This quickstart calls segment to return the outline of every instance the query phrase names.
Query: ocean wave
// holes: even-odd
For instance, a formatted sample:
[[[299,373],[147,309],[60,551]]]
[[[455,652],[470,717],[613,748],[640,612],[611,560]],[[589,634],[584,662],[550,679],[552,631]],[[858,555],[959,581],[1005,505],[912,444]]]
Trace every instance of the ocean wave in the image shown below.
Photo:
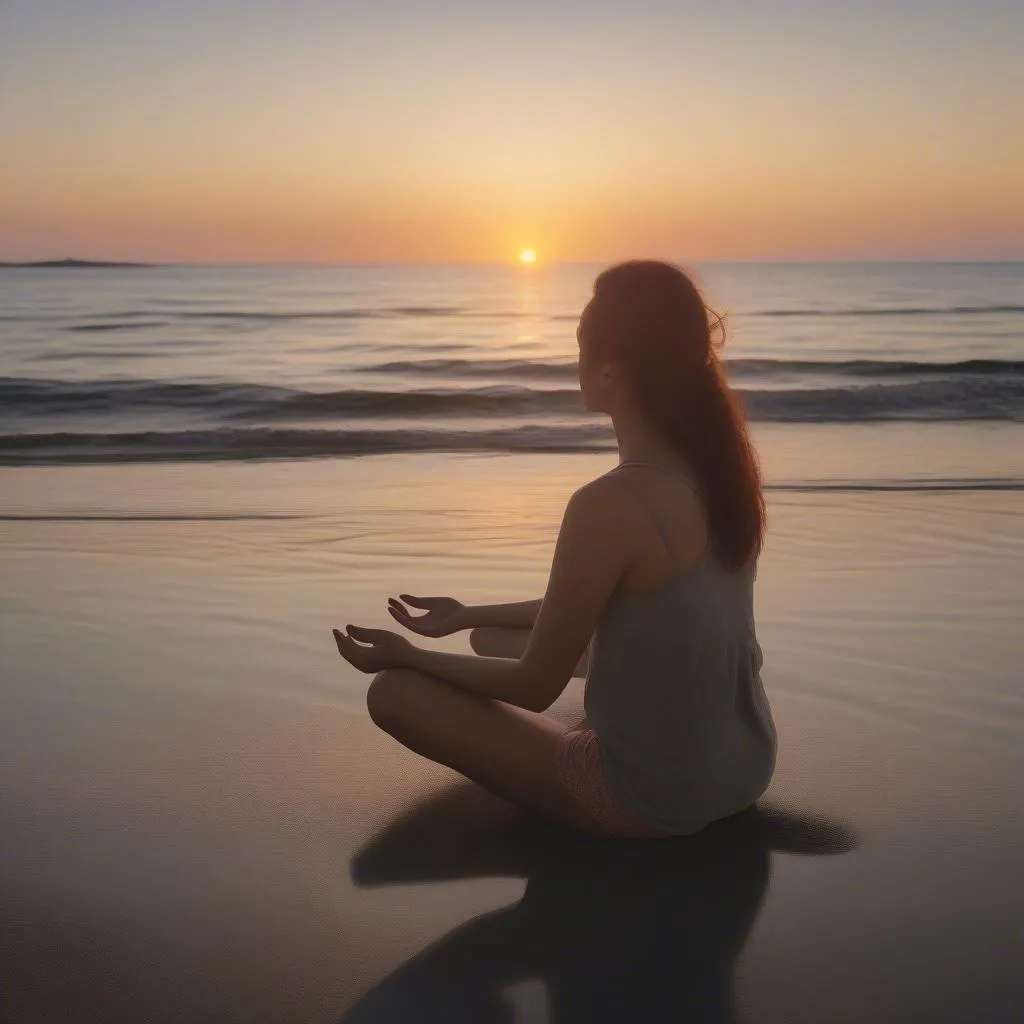
[[[529,425],[520,427],[465,431],[408,429],[386,430],[308,430],[257,428],[172,431],[142,431],[118,433],[90,432],[77,433],[67,432],[0,435],[0,465],[83,464],[134,462],[253,460],[284,459],[433,451],[578,452],[612,450],[616,443],[611,429],[603,425],[564,427]]]
[[[113,311],[100,314],[93,320],[83,324],[73,323],[64,329],[71,332],[85,331],[130,330],[156,326],[165,326],[174,320],[245,321],[366,320],[371,319],[449,317],[477,315],[460,307],[442,306],[396,306],[392,307],[360,307],[301,310],[245,310],[241,309],[139,310]],[[77,317],[34,315],[25,317],[0,317],[4,320],[44,321],[53,320],[77,320]]]
[[[36,416],[63,416],[90,413],[128,414],[161,411],[204,412],[229,420],[279,420],[334,417],[347,418],[498,416],[581,412],[584,406],[578,389],[536,391],[525,387],[494,386],[471,389],[451,389],[386,391],[350,389],[318,392],[255,384],[165,382],[144,380],[76,382],[0,378],[0,407]]]
[[[334,417],[351,418],[374,417],[504,417],[518,415],[547,415],[580,413],[585,410],[579,389],[541,390],[517,387],[486,387],[484,388],[394,392],[350,390],[320,393],[300,392],[291,394],[269,406],[250,409],[233,414],[233,418],[292,419]]]
[[[912,479],[786,482],[766,483],[764,489],[768,491],[795,493],[838,492],[845,493],[933,492],[987,491],[1010,492],[1024,491],[1024,479],[1011,477],[1003,478],[966,478]]]
[[[741,315],[767,317],[820,317],[929,316],[937,317],[954,316],[1024,314],[1024,305],[1008,304],[988,304],[986,305],[963,305],[920,307],[874,307],[770,309],[751,312]]]
[[[139,321],[133,320],[129,322],[92,322],[80,324],[75,324],[66,328],[68,331],[92,333],[147,329],[168,326],[168,320],[151,320]]]
[[[146,309],[110,310],[92,314],[83,324],[81,315],[52,313],[0,314],[0,322],[19,323],[63,323],[66,331],[130,330],[153,326],[164,326],[175,320],[279,321],[387,319],[391,318],[480,317],[516,318],[527,315],[519,312],[498,312],[468,309],[464,307],[433,305],[263,310],[231,309]]]
[[[838,361],[790,360],[773,360],[752,358],[725,361],[729,373],[770,378],[793,375],[830,375],[856,377],[968,377],[985,376],[1024,377],[1024,361],[988,359],[972,359],[946,362],[901,360],[875,360],[861,359]]]
[[[561,380],[575,380],[577,376],[577,363],[573,361],[547,361],[512,359],[434,359],[394,361],[355,367],[350,372],[362,374],[372,374],[422,376],[441,376],[455,378],[493,378],[499,376]]]
[[[896,384],[875,384],[837,388],[812,388],[739,392],[751,420],[767,422],[820,423],[910,421],[1024,421],[1024,380],[982,378],[971,380],[935,380]]]
[[[67,324],[66,331],[130,330],[178,321],[260,321],[273,322],[359,320],[404,318],[457,318],[509,320],[537,317],[555,322],[579,320],[579,311],[537,314],[522,310],[424,304],[419,305],[339,307],[331,308],[258,310],[241,308],[125,309],[96,313],[84,323],[78,323],[82,318],[73,314],[0,314],[1,322],[46,322]],[[923,317],[939,318],[1024,315],[1024,305],[1001,303],[986,304],[959,304],[943,306],[784,307],[733,311],[728,315],[739,319]]]
[[[762,358],[739,358],[723,360],[729,376],[772,378],[802,375],[869,377],[959,376],[1024,376],[1024,361],[985,359],[972,359],[946,362],[883,360],[777,360]],[[577,361],[541,361],[514,359],[424,359],[387,362],[353,368],[353,373],[417,376],[443,376],[451,378],[489,378],[504,376],[526,379],[576,380],[578,372]]]
[[[458,388],[383,390],[346,389],[320,392],[257,384],[210,382],[167,382],[151,380],[65,381],[0,378],[0,416],[9,423],[19,417],[33,421],[86,415],[139,417],[154,413],[176,413],[187,420],[197,415],[222,422],[274,423],[315,419],[354,420],[384,418],[436,419],[585,416],[579,389],[537,389],[511,385]],[[856,384],[845,381],[838,386],[736,389],[752,420],[777,422],[846,422],[900,420],[1024,420],[1024,372],[1001,374],[981,372],[938,375],[924,379],[901,379],[897,373],[891,381]]]
[[[0,512],[0,522],[72,522],[76,523],[91,522],[161,522],[234,522],[304,520],[314,518],[311,514],[301,513],[225,512],[156,512],[119,513],[94,512],[40,513],[10,513]]]
[[[333,320],[366,319],[396,317],[407,318],[434,317],[450,317],[464,315],[467,311],[460,307],[442,306],[399,306],[395,307],[370,307],[331,309],[263,311],[249,310],[185,310],[171,314],[177,319],[250,320]]]
[[[561,426],[533,425],[464,431],[449,429],[310,430],[265,428],[220,428],[208,430],[7,434],[0,434],[0,465],[11,466],[228,461],[259,461],[310,458],[349,457],[422,452],[478,453],[586,453],[615,451],[616,443],[612,430],[604,424]],[[768,489],[785,491],[824,490],[861,491],[890,490],[1024,490],[1024,481],[1008,478],[968,480],[850,481],[777,483]]]
[[[54,416],[85,413],[117,413],[164,410],[192,410],[231,411],[275,401],[294,393],[288,389],[269,386],[212,382],[178,382],[143,379],[80,381],[51,380],[27,378],[0,378],[0,409],[4,412],[17,411],[25,414]]]

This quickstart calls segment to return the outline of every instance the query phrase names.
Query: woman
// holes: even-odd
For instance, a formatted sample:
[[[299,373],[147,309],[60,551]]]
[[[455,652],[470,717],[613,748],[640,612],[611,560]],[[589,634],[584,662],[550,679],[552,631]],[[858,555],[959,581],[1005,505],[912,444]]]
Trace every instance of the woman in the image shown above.
[[[764,534],[765,510],[755,452],[712,345],[710,314],[693,282],[674,265],[634,260],[600,274],[578,326],[580,386],[588,409],[610,415],[618,442],[620,464],[575,492],[564,513],[545,597],[538,602],[469,608],[450,598],[388,600],[390,613],[404,627],[430,637],[470,628],[475,656],[423,651],[398,634],[352,626],[334,635],[340,652],[356,669],[377,673],[366,698],[373,721],[412,750],[455,769],[492,791],[572,827],[594,833],[642,838],[689,833],[751,805],[767,787],[775,765],[776,733],[759,674],[762,660],[753,624],[753,581]],[[586,672],[585,723],[568,731],[544,712],[562,692],[575,669]],[[407,606],[427,611],[416,617]]]

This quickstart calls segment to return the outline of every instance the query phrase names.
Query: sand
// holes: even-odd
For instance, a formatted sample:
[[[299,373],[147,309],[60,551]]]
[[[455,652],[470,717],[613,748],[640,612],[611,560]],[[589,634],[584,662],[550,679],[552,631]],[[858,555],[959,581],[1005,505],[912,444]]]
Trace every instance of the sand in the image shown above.
[[[328,627],[349,619],[383,623],[382,597],[397,590],[450,588],[474,600],[537,596],[565,488],[593,471],[594,460],[479,460],[449,458],[352,463],[340,481],[337,464],[4,472],[0,477],[6,520],[0,522],[0,961],[3,1021],[497,1021],[692,1020],[770,1022],[1013,1021],[1023,1009],[1021,816],[1021,493],[773,494],[771,542],[762,564],[757,603],[768,687],[780,734],[779,771],[760,809],[693,838],[646,843],[573,837],[421,760],[372,727],[361,705],[366,680],[340,663]],[[555,709],[567,723],[580,717],[578,681]]]

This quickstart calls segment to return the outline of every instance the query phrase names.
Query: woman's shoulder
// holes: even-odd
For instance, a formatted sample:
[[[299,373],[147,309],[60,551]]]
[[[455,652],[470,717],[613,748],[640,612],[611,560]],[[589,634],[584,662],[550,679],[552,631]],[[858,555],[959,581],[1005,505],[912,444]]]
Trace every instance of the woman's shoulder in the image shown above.
[[[669,551],[677,571],[684,566],[696,563],[708,548],[710,539],[707,511],[700,493],[688,474],[651,472],[651,468],[621,464],[613,470],[592,481],[580,489],[582,501],[594,507],[594,516],[603,516],[617,534],[618,540],[647,561],[654,551],[659,573],[664,569],[664,551]]]
[[[564,525],[575,533],[585,533],[593,540],[598,541],[603,545],[618,548],[629,546],[638,518],[638,508],[635,500],[621,482],[616,480],[610,474],[604,474],[580,486],[569,499],[563,521]]]
[[[614,472],[608,472],[597,477],[579,487],[570,498],[568,507],[593,518],[610,520],[620,516],[631,509],[630,496],[621,480],[617,480]]]

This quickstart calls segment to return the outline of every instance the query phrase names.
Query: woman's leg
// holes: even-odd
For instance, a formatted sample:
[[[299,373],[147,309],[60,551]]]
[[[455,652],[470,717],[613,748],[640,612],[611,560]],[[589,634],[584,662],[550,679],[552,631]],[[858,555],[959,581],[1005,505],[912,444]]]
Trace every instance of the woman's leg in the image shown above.
[[[530,637],[531,630],[500,627],[477,627],[471,631],[469,641],[474,652],[482,656],[513,658],[520,658]],[[583,653],[572,675],[582,678],[586,677],[589,665],[589,649]]]
[[[555,743],[566,728],[546,715],[530,712],[494,699],[475,694],[414,670],[394,669],[377,674],[367,692],[367,707],[375,723],[411,750],[450,767],[499,796],[528,807],[557,822],[587,832],[602,832],[567,791],[557,776]]]

